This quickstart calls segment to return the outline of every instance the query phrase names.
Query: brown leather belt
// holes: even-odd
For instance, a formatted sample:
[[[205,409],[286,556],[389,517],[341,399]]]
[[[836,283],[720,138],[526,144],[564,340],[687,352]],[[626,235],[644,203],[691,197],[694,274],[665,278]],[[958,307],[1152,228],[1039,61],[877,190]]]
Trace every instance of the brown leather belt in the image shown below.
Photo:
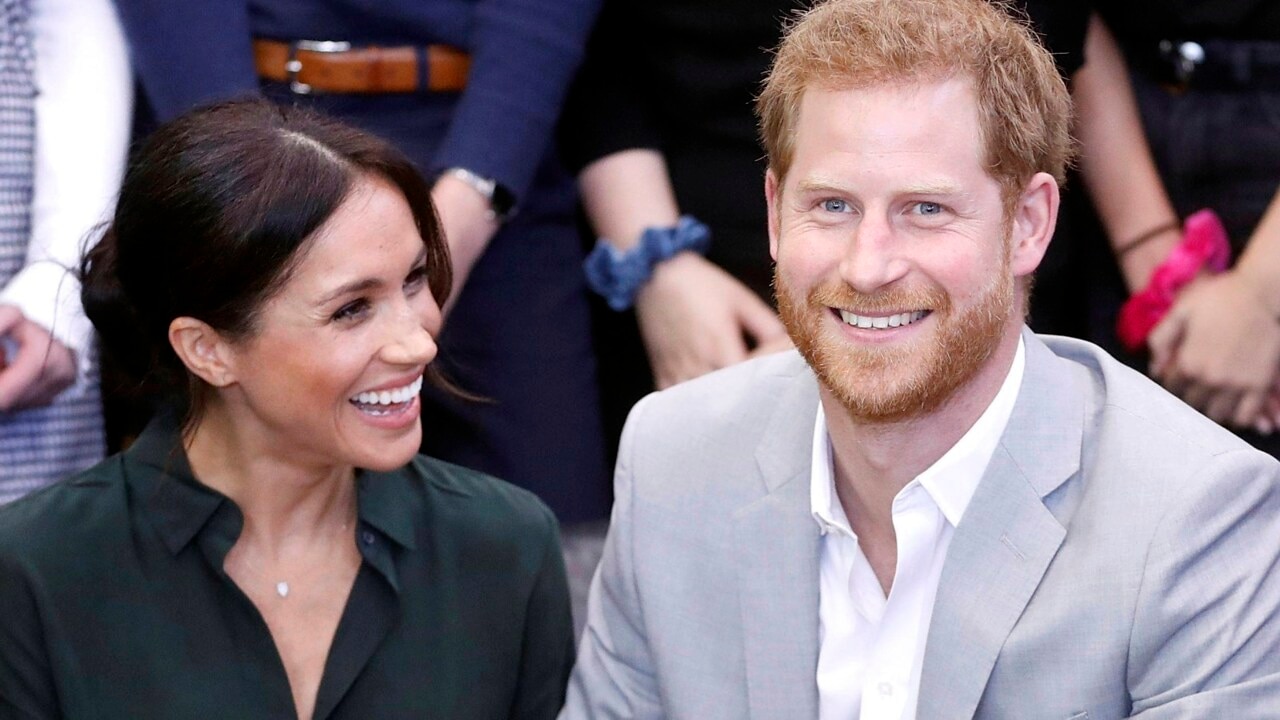
[[[293,43],[255,38],[253,45],[257,73],[262,79],[289,83],[294,92],[304,94],[314,92],[337,93],[408,93],[421,91],[458,92],[465,88],[470,62],[469,55],[459,49],[443,45],[384,47],[371,46],[355,48],[344,42],[297,41]]]

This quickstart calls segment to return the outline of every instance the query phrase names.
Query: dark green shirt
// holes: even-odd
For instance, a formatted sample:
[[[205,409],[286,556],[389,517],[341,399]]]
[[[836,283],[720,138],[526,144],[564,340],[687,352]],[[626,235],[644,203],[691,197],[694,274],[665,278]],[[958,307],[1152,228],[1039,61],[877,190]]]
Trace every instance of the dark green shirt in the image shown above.
[[[0,509],[0,719],[19,718],[296,718],[285,670],[262,616],[223,570],[223,561],[242,529],[243,517],[233,502],[194,479],[180,446],[175,422],[157,419],[129,450],[67,481]],[[489,477],[421,456],[395,473],[359,473],[356,542],[364,559],[338,626],[323,674],[314,717],[389,720],[400,718],[551,718],[557,715],[572,662],[572,629],[566,581],[554,517],[533,495]]]

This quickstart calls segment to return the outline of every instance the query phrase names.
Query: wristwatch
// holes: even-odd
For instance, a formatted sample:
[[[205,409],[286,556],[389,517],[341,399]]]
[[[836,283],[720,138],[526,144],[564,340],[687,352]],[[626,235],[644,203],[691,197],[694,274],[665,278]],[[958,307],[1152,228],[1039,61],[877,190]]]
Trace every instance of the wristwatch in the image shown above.
[[[447,175],[462,181],[470,186],[486,199],[489,205],[489,218],[501,224],[515,214],[515,196],[509,189],[493,179],[484,177],[468,169],[461,167],[452,167],[443,171],[441,175]]]

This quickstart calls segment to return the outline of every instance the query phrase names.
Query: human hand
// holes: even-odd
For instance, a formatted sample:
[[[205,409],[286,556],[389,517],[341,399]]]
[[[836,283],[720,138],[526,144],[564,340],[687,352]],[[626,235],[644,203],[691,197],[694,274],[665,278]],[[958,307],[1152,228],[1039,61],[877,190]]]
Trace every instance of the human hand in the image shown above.
[[[76,358],[72,351],[51,336],[44,327],[26,318],[16,306],[0,304],[0,338],[9,338],[16,346],[16,351],[0,364],[0,411],[10,411],[47,405],[62,391],[74,383],[77,369]]]
[[[438,179],[432,189],[432,198],[450,251],[453,270],[452,292],[448,298],[436,298],[446,320],[472,269],[483,253],[488,243],[499,227],[497,221],[491,217],[489,203],[477,190],[456,177],[446,174]]]
[[[657,265],[652,278],[637,295],[636,309],[641,335],[648,353],[657,388],[661,389],[746,359],[749,354],[748,337],[761,349],[786,339],[785,329],[774,311],[738,280],[697,254],[685,252]]]
[[[1152,332],[1148,340],[1152,355],[1152,372],[1173,392],[1216,421],[1239,428],[1255,428],[1267,413],[1268,400],[1280,369],[1280,324],[1272,314],[1264,295],[1249,278],[1235,270],[1223,274],[1199,278],[1180,293],[1168,315]]]

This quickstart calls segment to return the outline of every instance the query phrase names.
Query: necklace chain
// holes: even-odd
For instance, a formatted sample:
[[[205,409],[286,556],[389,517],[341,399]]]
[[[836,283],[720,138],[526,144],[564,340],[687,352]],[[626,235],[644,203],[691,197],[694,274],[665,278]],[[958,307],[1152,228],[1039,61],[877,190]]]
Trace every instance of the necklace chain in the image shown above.
[[[282,599],[287,599],[291,591],[291,584],[286,580],[280,579],[275,582],[274,588],[276,595]],[[242,566],[260,580],[263,579],[265,574],[252,564],[246,561]],[[344,522],[341,527],[341,530],[346,531],[350,526],[350,522]]]

